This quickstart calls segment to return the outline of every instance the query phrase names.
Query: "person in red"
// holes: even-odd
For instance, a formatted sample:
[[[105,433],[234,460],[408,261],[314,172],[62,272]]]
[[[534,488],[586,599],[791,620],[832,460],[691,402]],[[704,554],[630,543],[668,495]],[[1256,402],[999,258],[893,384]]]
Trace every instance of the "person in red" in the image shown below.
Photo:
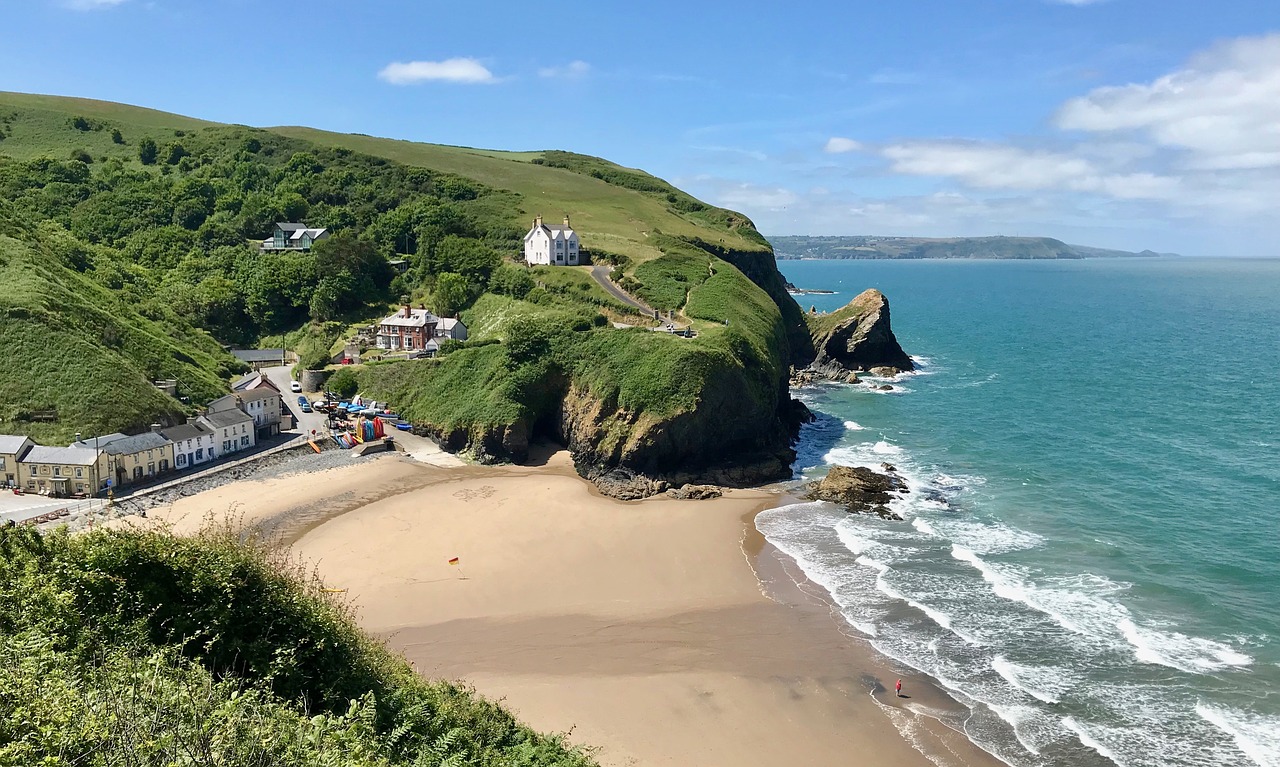
[[[896,681],[895,688],[896,696],[901,697],[902,682],[901,678]]]

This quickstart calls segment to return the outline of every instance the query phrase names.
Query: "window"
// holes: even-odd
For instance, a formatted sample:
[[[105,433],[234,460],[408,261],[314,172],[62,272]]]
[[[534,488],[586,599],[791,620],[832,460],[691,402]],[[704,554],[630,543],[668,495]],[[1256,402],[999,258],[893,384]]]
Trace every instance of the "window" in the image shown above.
[[[199,447],[196,451],[195,456],[196,460],[203,460],[204,456],[204,449]]]
[[[229,440],[225,440],[223,444],[223,448],[224,452],[229,452],[232,448],[232,442]]]
[[[79,467],[75,468],[75,474],[76,478],[82,478],[83,476],[83,469]]]
[[[155,464],[156,463],[152,462],[147,464],[147,472],[146,470],[147,475],[155,475]]]
[[[181,467],[186,465],[186,454],[180,452],[176,457],[176,462],[177,466]]]
[[[243,436],[241,439],[241,445],[244,446],[248,446],[249,442],[249,438],[247,436]]]
[[[53,474],[55,476],[61,476],[61,467],[54,467]]]
[[[6,459],[2,456],[0,456],[0,470],[4,470],[6,467]]]

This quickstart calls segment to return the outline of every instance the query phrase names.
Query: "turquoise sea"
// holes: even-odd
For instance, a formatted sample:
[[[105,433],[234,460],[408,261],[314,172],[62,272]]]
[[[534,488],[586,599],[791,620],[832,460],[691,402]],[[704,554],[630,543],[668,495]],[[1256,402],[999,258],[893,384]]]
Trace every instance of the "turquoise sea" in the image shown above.
[[[909,479],[911,492],[896,505],[906,522],[850,515],[821,502],[787,506],[759,515],[758,529],[829,593],[854,631],[899,664],[933,675],[965,708],[964,715],[915,710],[944,720],[1010,765],[1280,765],[1280,260],[1136,259],[1069,261],[779,261],[779,268],[796,286],[840,291],[834,296],[799,296],[802,306],[833,310],[867,287],[880,288],[890,299],[894,331],[921,368],[890,381],[893,391],[834,384],[796,390],[820,418],[802,434],[797,475],[821,476],[829,464],[893,465]]]

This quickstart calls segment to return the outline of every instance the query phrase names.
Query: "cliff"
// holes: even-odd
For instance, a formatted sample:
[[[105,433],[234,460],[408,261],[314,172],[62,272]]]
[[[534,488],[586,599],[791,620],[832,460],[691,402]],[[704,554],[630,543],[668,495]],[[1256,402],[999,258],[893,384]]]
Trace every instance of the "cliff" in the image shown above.
[[[879,368],[891,368],[897,371],[914,370],[914,365],[899,343],[891,328],[889,301],[879,290],[869,289],[859,295],[843,308],[829,315],[807,316],[815,354],[805,370],[813,375],[838,380],[845,380],[853,373]]]

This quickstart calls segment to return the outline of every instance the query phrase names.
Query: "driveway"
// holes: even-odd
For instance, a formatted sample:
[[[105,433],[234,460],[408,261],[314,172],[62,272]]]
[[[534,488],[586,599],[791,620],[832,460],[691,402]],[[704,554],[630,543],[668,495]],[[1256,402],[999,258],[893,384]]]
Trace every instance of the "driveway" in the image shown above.
[[[290,366],[276,366],[278,367],[263,368],[261,372],[280,390],[284,405],[292,412],[296,423],[296,431],[303,434],[309,434],[313,429],[320,433],[324,433],[327,429],[327,418],[325,414],[316,412],[304,413],[300,410],[297,400],[299,396],[306,396],[310,402],[321,397],[321,393],[312,392],[296,393],[290,391],[290,385],[293,381]]]
[[[620,288],[608,278],[613,268],[606,265],[598,265],[590,267],[591,275],[599,285],[617,299],[622,302],[639,310],[650,317],[655,317],[655,310],[634,298]]]

